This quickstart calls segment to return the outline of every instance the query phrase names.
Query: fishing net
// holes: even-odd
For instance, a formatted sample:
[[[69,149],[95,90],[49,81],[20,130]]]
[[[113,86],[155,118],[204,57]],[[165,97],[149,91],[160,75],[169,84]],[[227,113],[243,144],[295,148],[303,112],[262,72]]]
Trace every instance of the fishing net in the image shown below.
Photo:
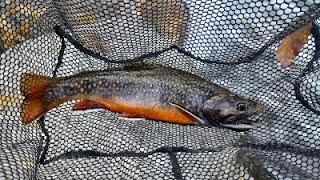
[[[266,1],[248,0],[231,1],[227,0],[208,1],[204,0],[112,0],[93,1],[77,0],[63,1],[1,0],[0,5],[0,115],[1,122],[0,135],[0,179],[287,179],[318,179],[320,175],[319,159],[320,155],[320,60],[319,1],[277,0]],[[21,105],[23,98],[20,91],[20,75],[25,72],[56,77],[62,77],[88,70],[112,69],[136,61],[150,62],[183,70],[205,78],[228,89],[238,95],[258,101],[265,107],[265,113],[250,118],[254,121],[261,122],[263,126],[244,132],[239,132],[215,127],[178,125],[148,120],[132,121],[120,119],[118,114],[105,110],[77,113],[70,110],[75,101],[67,102],[48,112],[36,122],[28,125],[23,125],[21,119]],[[290,68],[281,68],[275,54],[281,40],[287,35],[311,21],[313,27],[307,42],[298,56],[294,58],[294,65]]]

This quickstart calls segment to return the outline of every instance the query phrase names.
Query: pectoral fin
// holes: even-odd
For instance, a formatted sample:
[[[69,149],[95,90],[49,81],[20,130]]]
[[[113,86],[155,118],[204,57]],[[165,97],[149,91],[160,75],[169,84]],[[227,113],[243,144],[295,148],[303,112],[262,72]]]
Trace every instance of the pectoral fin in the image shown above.
[[[190,116],[195,120],[195,124],[207,124],[206,121],[193,114],[193,113],[186,109],[178,105],[173,103],[168,103],[173,106],[182,112]]]

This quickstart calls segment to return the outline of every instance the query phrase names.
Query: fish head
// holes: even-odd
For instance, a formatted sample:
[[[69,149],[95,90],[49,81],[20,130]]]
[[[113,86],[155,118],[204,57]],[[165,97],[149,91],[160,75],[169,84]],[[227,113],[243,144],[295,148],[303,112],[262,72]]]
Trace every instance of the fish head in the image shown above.
[[[264,110],[261,104],[257,102],[251,100],[245,99],[235,95],[227,93],[222,93],[212,97],[204,102],[201,112],[202,116],[208,121],[208,124],[220,125],[220,126],[239,131],[243,131],[251,129],[260,126],[261,124],[256,123],[247,119],[248,117],[262,113]]]

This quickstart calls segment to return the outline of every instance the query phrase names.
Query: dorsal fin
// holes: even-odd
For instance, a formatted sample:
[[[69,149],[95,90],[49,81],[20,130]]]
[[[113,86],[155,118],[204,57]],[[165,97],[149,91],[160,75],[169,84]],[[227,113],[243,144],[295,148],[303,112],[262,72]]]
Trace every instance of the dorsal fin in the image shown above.
[[[149,62],[142,61],[138,61],[138,62],[129,63],[124,65],[123,68],[125,70],[130,70],[145,69],[150,69],[162,67],[161,65]]]

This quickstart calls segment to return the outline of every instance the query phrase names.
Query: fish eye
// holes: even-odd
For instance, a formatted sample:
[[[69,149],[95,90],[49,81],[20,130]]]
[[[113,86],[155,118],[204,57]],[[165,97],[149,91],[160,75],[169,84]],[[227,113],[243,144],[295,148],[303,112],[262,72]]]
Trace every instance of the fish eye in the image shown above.
[[[240,111],[245,111],[249,109],[247,108],[249,108],[247,104],[239,103],[237,106],[237,110]]]

